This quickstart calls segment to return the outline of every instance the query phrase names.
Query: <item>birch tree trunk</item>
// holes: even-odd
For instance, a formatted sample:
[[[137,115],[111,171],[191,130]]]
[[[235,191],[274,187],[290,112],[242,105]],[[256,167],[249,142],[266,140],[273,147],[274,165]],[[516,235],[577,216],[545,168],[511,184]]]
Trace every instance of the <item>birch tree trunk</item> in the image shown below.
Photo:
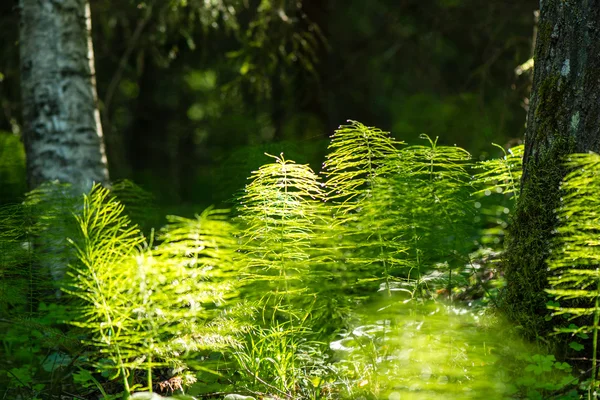
[[[87,0],[20,0],[21,20],[20,29],[21,80],[24,128],[24,139],[27,156],[28,181],[30,188],[34,188],[43,182],[57,180],[73,184],[75,188],[84,190],[90,187],[92,182],[105,183],[109,180],[97,102],[93,52],[91,40],[91,22],[90,9]]]
[[[528,124],[525,136],[525,151],[521,194],[508,240],[505,270],[507,287],[504,293],[503,305],[509,316],[523,327],[526,334],[532,338],[541,337],[551,331],[552,325],[543,318],[547,315],[546,304],[549,299],[544,291],[547,287],[547,267],[545,262],[550,250],[550,240],[557,221],[553,210],[559,206],[560,194],[560,182],[567,172],[561,161],[568,153],[595,151],[600,151],[600,0],[542,0],[540,4],[540,19],[535,51],[534,78],[528,114]]]

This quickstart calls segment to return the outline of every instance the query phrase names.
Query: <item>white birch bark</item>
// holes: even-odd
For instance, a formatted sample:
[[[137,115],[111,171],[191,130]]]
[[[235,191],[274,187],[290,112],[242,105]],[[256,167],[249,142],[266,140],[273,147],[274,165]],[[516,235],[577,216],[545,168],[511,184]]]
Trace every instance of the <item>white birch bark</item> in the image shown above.
[[[73,184],[76,189],[87,190],[93,182],[108,183],[108,173],[97,102],[93,52],[91,40],[91,18],[88,0],[20,0],[21,18],[20,29],[21,79],[25,146],[26,150],[29,187],[34,188],[43,182],[56,180]]]

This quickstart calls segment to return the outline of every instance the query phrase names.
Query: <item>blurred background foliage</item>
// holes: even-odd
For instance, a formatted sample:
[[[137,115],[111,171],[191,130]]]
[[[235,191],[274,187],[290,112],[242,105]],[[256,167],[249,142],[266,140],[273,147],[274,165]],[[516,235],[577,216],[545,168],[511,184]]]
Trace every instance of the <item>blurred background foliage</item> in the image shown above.
[[[492,0],[485,2],[470,0],[219,0],[91,0],[98,90],[112,180],[131,179],[151,191],[160,205],[186,215],[186,207],[222,203],[243,187],[250,172],[267,161],[263,153],[280,154],[319,170],[328,139],[336,127],[350,118],[390,131],[398,139],[414,144],[421,133],[440,137],[440,144],[462,146],[479,159],[501,155],[491,142],[504,145],[518,141],[523,133],[530,77],[515,75],[515,68],[530,58],[536,0]],[[18,0],[0,1],[0,153],[0,203],[15,201],[25,192],[23,151],[19,144],[21,120],[20,109],[18,43]]]

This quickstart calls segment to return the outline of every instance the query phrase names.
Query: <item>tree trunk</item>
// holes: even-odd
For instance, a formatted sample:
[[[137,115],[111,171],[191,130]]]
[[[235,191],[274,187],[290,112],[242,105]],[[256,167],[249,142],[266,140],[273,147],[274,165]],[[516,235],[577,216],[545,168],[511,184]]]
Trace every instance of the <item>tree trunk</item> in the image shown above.
[[[545,305],[549,299],[544,290],[548,287],[546,259],[549,253],[552,234],[557,221],[554,211],[560,204],[560,182],[567,172],[561,161],[568,153],[595,151],[600,151],[600,0],[579,0],[566,2],[561,0],[542,0],[541,4],[539,26],[535,52],[534,78],[525,137],[525,150],[521,194],[507,245],[505,270],[507,283],[503,301],[504,307],[510,317],[523,327],[529,338],[541,337],[551,331],[553,325],[543,319],[548,313]]]
[[[21,17],[20,30],[21,77],[24,125],[24,139],[27,156],[28,183],[32,189],[46,181],[57,180],[73,184],[77,189],[88,189],[93,182],[105,183],[109,180],[97,102],[93,53],[91,41],[91,21],[88,0],[20,0]]]

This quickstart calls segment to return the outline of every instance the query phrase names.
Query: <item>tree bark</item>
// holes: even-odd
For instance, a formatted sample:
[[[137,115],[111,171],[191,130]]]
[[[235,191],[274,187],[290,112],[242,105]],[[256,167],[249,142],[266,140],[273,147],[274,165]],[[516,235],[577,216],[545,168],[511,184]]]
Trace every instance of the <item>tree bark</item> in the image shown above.
[[[108,173],[97,101],[93,52],[91,40],[91,20],[88,0],[20,0],[21,17],[20,28],[21,81],[23,107],[24,139],[27,156],[28,183],[31,189],[44,182],[56,180],[73,184],[75,188],[86,190],[93,182],[108,183]]]
[[[525,148],[521,194],[507,244],[505,271],[507,285],[503,300],[505,310],[512,319],[522,326],[529,337],[542,337],[551,331],[553,325],[543,318],[547,315],[546,304],[549,299],[544,290],[548,287],[546,259],[550,251],[552,233],[557,221],[554,211],[560,204],[560,184],[567,171],[562,162],[565,156],[574,152],[600,151],[600,0],[542,0],[540,6],[540,19],[535,51],[534,77],[525,138]]]

